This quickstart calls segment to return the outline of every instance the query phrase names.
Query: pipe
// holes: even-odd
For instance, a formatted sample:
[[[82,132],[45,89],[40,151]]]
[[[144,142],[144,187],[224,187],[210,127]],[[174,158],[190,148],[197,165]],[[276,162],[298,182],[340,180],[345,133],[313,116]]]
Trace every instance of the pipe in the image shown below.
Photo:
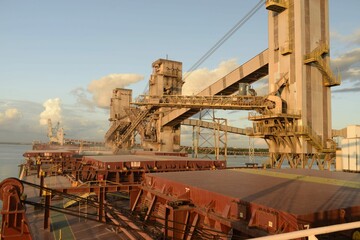
[[[319,234],[323,234],[341,231],[360,228],[360,221],[356,221],[358,222],[354,222],[342,224],[332,225],[328,226],[302,230],[291,232],[281,234],[265,236],[266,237],[252,238],[254,240],[273,240],[275,236],[277,240],[286,240],[304,237],[308,237],[313,236]]]

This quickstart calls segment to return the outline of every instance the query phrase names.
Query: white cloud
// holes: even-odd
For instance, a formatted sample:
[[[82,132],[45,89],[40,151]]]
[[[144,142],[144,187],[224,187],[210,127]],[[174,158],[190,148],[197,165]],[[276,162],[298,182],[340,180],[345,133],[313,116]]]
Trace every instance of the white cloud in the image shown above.
[[[340,43],[332,46],[339,46],[336,48],[332,49],[332,53],[336,53],[331,56],[331,66],[335,74],[339,73],[341,77],[343,82],[352,82],[352,84],[356,84],[360,82],[360,29],[356,29],[352,34],[347,35],[343,35],[337,32],[331,32],[331,38],[336,42]],[[342,89],[334,91],[338,92]]]
[[[341,75],[343,81],[347,81],[350,80],[355,81],[359,81],[360,79],[360,48],[356,48],[351,50],[336,58],[332,59],[331,63],[335,73],[339,71]]]
[[[88,86],[88,90],[92,95],[93,101],[97,107],[104,108],[109,108],[113,89],[118,88],[123,88],[133,83],[135,83],[144,79],[144,76],[137,74],[111,74],[97,80],[93,80]]]
[[[40,140],[42,136],[46,139],[46,133],[43,133],[41,126],[38,123],[38,116],[41,111],[42,107],[40,104],[34,102],[26,101],[6,100],[2,100],[0,103],[0,142],[26,142],[30,143],[34,140]]]
[[[30,101],[0,100],[0,119],[4,119],[5,115],[12,118],[12,121],[0,122],[0,142],[26,142],[30,143],[35,140],[44,142],[48,141],[46,125],[39,125],[39,116],[41,112],[45,124],[50,116],[54,124],[61,119],[60,126],[63,127],[67,138],[76,139],[81,139],[97,141],[102,141],[105,133],[108,129],[108,114],[104,111],[92,112],[86,111],[82,108],[74,106],[61,104],[60,100],[50,99],[52,100],[42,104]],[[54,108],[49,107],[55,105],[56,109],[55,114],[49,114]],[[7,115],[5,113],[7,109],[18,109],[18,114],[14,111],[7,111]],[[46,115],[44,112],[49,113],[48,118]]]
[[[205,88],[221,78],[239,66],[236,61],[236,59],[231,59],[226,61],[222,61],[217,68],[210,70],[206,68],[199,69],[192,72],[185,73],[184,76],[188,76],[185,80],[182,90],[182,95],[191,95],[196,94]]]
[[[54,98],[56,99],[49,99],[43,103],[43,107],[46,109],[40,114],[40,125],[47,125],[48,119],[52,119],[51,120],[53,123],[58,122],[60,122],[62,117],[61,116],[61,100],[58,98]]]
[[[359,45],[360,43],[360,29],[356,29],[352,34],[348,35],[343,35],[337,32],[331,32],[331,38],[337,41],[339,41],[346,44],[351,45]]]
[[[268,77],[265,77],[258,81],[256,81],[253,85],[252,83],[252,88],[255,89],[256,92],[258,96],[263,96],[268,94],[269,92],[269,88],[268,79],[269,81]]]
[[[6,109],[4,112],[0,112],[0,123],[6,123],[15,121],[20,119],[22,116],[21,112],[16,108],[8,108],[10,109]]]

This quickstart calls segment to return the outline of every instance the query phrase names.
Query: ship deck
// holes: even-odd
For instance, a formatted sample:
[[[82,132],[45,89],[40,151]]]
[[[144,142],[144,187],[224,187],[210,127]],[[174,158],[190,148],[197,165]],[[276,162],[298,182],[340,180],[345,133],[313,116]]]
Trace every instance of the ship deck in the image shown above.
[[[131,208],[139,212],[143,203],[154,211],[148,218],[157,219],[164,214],[159,205],[166,203],[171,214],[169,218],[177,218],[181,223],[186,225],[185,216],[190,216],[198,222],[197,228],[200,232],[211,224],[217,231],[222,231],[220,226],[232,228],[235,234],[256,237],[284,232],[297,231],[308,227],[313,228],[356,221],[360,221],[360,174],[302,169],[235,169],[179,172],[147,173],[138,195]],[[346,233],[337,234],[338,240]],[[171,233],[176,235],[175,231]]]
[[[354,219],[360,218],[360,175],[348,173],[298,169],[270,169],[266,170],[252,169],[232,169],[230,170],[190,171],[178,172],[146,173],[145,182],[151,185],[152,193],[156,194],[157,189],[162,194],[165,185],[173,190],[172,197],[184,195],[182,191],[189,191],[189,198],[199,210],[208,207],[211,201],[216,202],[213,212],[222,215],[225,208],[235,202],[244,204],[248,206],[254,206],[258,209],[266,209],[280,213],[284,216],[293,216],[301,223],[310,222],[315,226],[318,222],[331,221],[338,217],[332,213],[345,210],[345,215]],[[33,239],[89,239],[127,239],[126,235],[114,231],[114,227],[100,222],[90,221],[76,216],[50,211],[50,225],[49,229],[44,229],[44,209],[28,205],[26,213],[29,222]],[[44,186],[54,189],[71,189],[71,182],[66,176],[49,176],[44,178]],[[24,191],[28,201],[41,202],[44,197],[40,197],[39,189],[25,186]],[[22,180],[39,185],[40,179],[36,175],[29,175]],[[60,198],[53,198],[51,205],[62,207],[67,200]],[[70,208],[75,213],[84,211],[84,206],[75,206]],[[87,214],[97,214],[96,209],[86,208]],[[242,228],[231,219],[234,228]],[[97,157],[108,161],[112,157]]]
[[[337,209],[356,208],[360,215],[360,175],[347,173],[299,169],[276,169],[266,170],[244,169],[235,169],[233,170],[207,171],[172,173],[166,173],[146,174],[149,176],[169,182],[178,183],[188,188],[197,190],[213,194],[223,195],[240,200],[253,203],[297,215],[303,215],[312,214]]]
[[[198,170],[221,169],[226,168],[226,160],[221,160],[199,159],[188,157],[186,153],[170,153],[142,152],[140,153],[121,155],[106,155],[84,156],[81,163],[90,165],[94,168],[100,170],[102,169],[111,172],[115,172],[121,170],[149,172],[177,171]]]
[[[130,202],[135,203],[135,207],[129,205],[127,208],[135,209],[137,200],[132,199],[133,193],[137,188],[141,188],[138,198],[144,192],[140,201],[149,202],[147,196],[158,196],[150,201],[155,209],[163,209],[155,206],[179,200],[182,202],[184,197],[190,202],[189,211],[198,214],[200,219],[211,219],[227,226],[233,227],[235,231],[241,231],[250,236],[259,236],[277,232],[287,225],[289,231],[296,230],[298,226],[309,224],[313,227],[324,226],[335,223],[360,220],[360,175],[352,173],[298,169],[253,169],[249,168],[233,169],[221,169],[226,167],[226,162],[203,159],[194,159],[189,157],[164,153],[159,154],[149,153],[147,154],[84,156],[78,163],[90,168],[80,170],[83,175],[93,172],[96,180],[101,175],[110,182],[114,182],[120,186],[128,184],[136,188],[128,188],[131,193]],[[34,239],[59,239],[61,234],[62,239],[127,239],[129,235],[115,232],[113,227],[104,223],[89,220],[76,216],[50,211],[50,227],[44,230],[44,208],[27,205],[26,215],[29,221]],[[114,191],[108,186],[84,186],[80,188],[73,187],[74,179],[63,175],[54,175],[46,166],[54,162],[46,160],[41,167],[42,173],[50,173],[43,177],[45,187],[71,194],[75,193],[79,195],[90,192],[95,192],[100,200],[100,187],[106,188],[108,193]],[[44,196],[40,197],[40,190],[29,186],[25,186],[25,193],[29,202],[44,203]],[[36,169],[32,169],[22,180],[40,185],[41,177],[37,178]],[[51,199],[51,206],[63,207],[66,201],[58,196]],[[70,206],[73,213],[82,212],[84,206]],[[96,207],[88,207],[86,213],[98,214]],[[67,171],[67,176],[77,176],[71,171]],[[123,178],[133,174],[133,178]],[[99,180],[100,185],[107,181]],[[63,163],[72,164],[71,160]],[[64,161],[62,157],[58,161]]]
[[[101,162],[128,162],[145,161],[143,162],[150,161],[185,161],[202,162],[206,162],[210,161],[212,162],[215,160],[203,159],[197,159],[184,156],[159,155],[96,155],[94,156],[84,156],[84,160],[93,160]]]
[[[45,209],[28,205],[26,207],[26,216],[29,223],[32,239],[43,240],[70,239],[128,239],[120,234],[116,234],[113,227],[104,223],[97,222],[74,216],[53,211],[50,211],[50,225],[48,229],[44,229],[44,210]],[[52,189],[61,188],[71,188],[71,183],[68,178],[61,176],[49,176],[44,179],[44,186],[51,187]],[[42,203],[42,198],[38,189],[25,185],[24,192],[27,196],[27,201],[38,203]],[[60,198],[53,198],[51,205],[53,206],[62,207],[67,200]],[[35,175],[25,176],[23,180],[30,183],[39,184],[39,179]],[[75,206],[70,208],[75,213],[82,211],[84,211],[84,207]],[[87,214],[96,214],[96,210],[86,205],[86,210]]]

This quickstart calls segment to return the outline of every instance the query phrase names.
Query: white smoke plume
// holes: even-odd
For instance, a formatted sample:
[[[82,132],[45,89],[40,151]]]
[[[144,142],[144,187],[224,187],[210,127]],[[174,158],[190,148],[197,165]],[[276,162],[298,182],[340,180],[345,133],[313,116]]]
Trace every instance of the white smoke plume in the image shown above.
[[[21,118],[22,116],[21,112],[16,108],[8,108],[10,109],[6,109],[4,112],[0,112],[0,124],[3,123],[8,122],[12,122],[17,120]]]
[[[46,109],[40,114],[40,125],[47,125],[49,118],[53,123],[60,122],[61,120],[61,100],[58,98],[54,98],[56,99],[49,99],[43,103],[43,107]]]
[[[88,86],[88,90],[93,96],[93,100],[97,107],[104,108],[109,108],[113,89],[118,88],[123,88],[133,83],[135,83],[144,79],[144,75],[134,74],[111,74],[97,80],[93,80]]]
[[[234,69],[239,66],[236,61],[236,59],[231,59],[226,61],[222,61],[217,68],[210,70],[206,68],[198,69],[190,73],[185,73],[184,76],[188,75],[183,86],[182,91],[182,95],[191,95],[196,94],[216,81],[223,77]]]

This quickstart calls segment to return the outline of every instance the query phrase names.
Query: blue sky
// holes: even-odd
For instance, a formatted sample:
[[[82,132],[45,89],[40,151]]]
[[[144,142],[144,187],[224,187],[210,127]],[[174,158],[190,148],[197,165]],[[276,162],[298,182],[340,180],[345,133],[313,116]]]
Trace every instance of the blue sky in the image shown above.
[[[151,63],[159,58],[167,58],[183,62],[184,73],[252,8],[259,1],[217,1],[213,0],[181,1],[133,1],[115,0],[97,1],[93,0],[59,1],[32,0],[28,1],[11,0],[2,0],[0,6],[0,141],[26,141],[39,140],[46,141],[46,126],[41,125],[41,118],[45,119],[50,116],[56,121],[60,121],[68,137],[92,140],[102,140],[109,126],[107,103],[112,87],[124,87],[133,89],[134,97],[145,90],[151,71]],[[331,43],[331,58],[343,75],[343,85],[332,89],[333,128],[343,128],[350,124],[360,124],[360,113],[355,108],[360,99],[360,16],[357,12],[360,8],[360,0],[329,0]],[[267,11],[263,7],[206,61],[200,67],[199,76],[219,77],[267,48]],[[242,127],[251,126],[244,118],[246,112],[238,115],[230,114],[231,125]]]

